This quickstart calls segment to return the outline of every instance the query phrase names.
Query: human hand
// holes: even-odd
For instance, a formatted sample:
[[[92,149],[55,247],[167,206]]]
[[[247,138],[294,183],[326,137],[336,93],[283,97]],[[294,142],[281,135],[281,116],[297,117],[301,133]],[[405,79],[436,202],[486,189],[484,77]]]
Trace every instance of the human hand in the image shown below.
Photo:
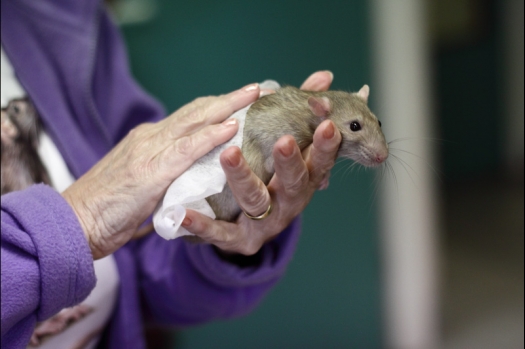
[[[284,136],[276,142],[273,151],[275,174],[267,186],[252,172],[238,147],[230,147],[221,154],[221,164],[225,172],[228,183],[240,207],[252,216],[265,212],[271,203],[273,207],[271,214],[263,220],[258,221],[250,219],[242,214],[232,223],[212,219],[192,210],[187,210],[185,219],[182,224],[184,228],[206,241],[213,244],[226,253],[255,254],[264,243],[272,239],[285,229],[296,216],[306,207],[318,187],[326,185],[330,169],[333,167],[341,139],[340,133],[331,121],[326,120],[315,130],[313,144],[301,152],[292,136]],[[310,76],[300,88],[307,90],[328,90],[333,78],[331,72],[317,72]]]
[[[150,216],[170,184],[199,158],[210,151],[216,146],[225,142],[235,135],[238,129],[238,122],[234,119],[224,120],[240,109],[255,101],[259,97],[260,89],[256,83],[226,95],[199,98],[181,108],[160,122],[140,125],[133,130],[91,169],[61,194],[72,207],[84,231],[94,258],[98,259],[110,254],[126,243],[135,233],[140,232],[139,226]]]

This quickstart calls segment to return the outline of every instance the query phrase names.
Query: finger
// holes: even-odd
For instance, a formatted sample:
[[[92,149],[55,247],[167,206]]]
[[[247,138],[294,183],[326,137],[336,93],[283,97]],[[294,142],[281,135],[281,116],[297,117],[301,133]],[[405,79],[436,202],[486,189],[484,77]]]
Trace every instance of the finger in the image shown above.
[[[169,138],[176,139],[197,131],[208,125],[218,123],[223,121],[237,111],[256,101],[260,93],[260,88],[258,84],[251,84],[228,94],[215,97],[202,97],[197,99],[179,111],[176,112],[166,119],[167,125],[163,125],[168,133]]]
[[[201,238],[208,243],[216,244],[218,243],[223,244],[232,241],[233,239],[230,232],[235,230],[233,226],[236,224],[223,221],[214,220],[196,211],[190,209],[186,209],[186,215],[181,225],[191,233]],[[229,226],[231,229],[225,229],[224,225]]]
[[[280,138],[276,143],[273,150],[274,166],[276,175],[284,190],[289,196],[295,196],[306,188],[308,184],[308,178],[309,176],[306,165],[301,154],[300,150],[292,136],[287,135]]]
[[[150,223],[145,226],[141,227],[140,226],[137,230],[133,235],[132,239],[138,239],[154,231],[154,228],[153,223]]]
[[[319,185],[318,190],[324,190],[328,188],[329,184],[330,172],[327,172],[321,181]]]
[[[205,105],[204,112],[209,119],[213,123],[221,122],[237,111],[256,101],[260,94],[260,87],[258,83],[254,83],[246,86],[240,89],[227,94],[210,99],[210,102]]]
[[[240,225],[218,220],[214,220],[193,210],[187,209],[185,218],[182,225],[185,229],[209,243],[213,244],[224,251],[239,253],[246,255],[252,255],[256,253],[260,247],[260,244],[255,243],[256,239],[249,239],[246,234],[247,229],[242,229]]]
[[[200,97],[187,104],[171,115],[175,119],[181,120],[187,118],[191,119],[196,118],[198,119],[197,115],[191,115],[195,109],[222,108],[223,104],[233,103],[231,110],[225,110],[219,111],[219,114],[226,112],[228,115],[223,115],[223,119],[215,122],[220,122],[226,117],[230,115],[235,111],[243,108],[257,99],[257,95],[261,90],[258,83],[254,83],[245,86],[242,88],[223,95],[217,96]],[[221,114],[216,117],[220,118]]]
[[[156,157],[157,165],[159,169],[164,170],[171,180],[178,177],[198,159],[209,152],[214,148],[232,138],[238,130],[238,121],[232,118],[218,125],[210,125],[195,133],[180,138],[173,142]]]
[[[313,144],[309,148],[305,154],[306,163],[310,173],[310,182],[316,187],[318,187],[327,174],[334,165],[341,140],[341,135],[331,120],[326,120],[319,125],[314,134]]]
[[[270,195],[265,185],[250,168],[238,147],[230,147],[221,154],[220,161],[226,176],[230,188],[239,206],[250,215],[257,216],[265,212],[270,204],[271,200]]]
[[[301,86],[301,90],[318,91],[324,91],[328,90],[333,80],[333,73],[329,71],[322,71],[311,74]]]

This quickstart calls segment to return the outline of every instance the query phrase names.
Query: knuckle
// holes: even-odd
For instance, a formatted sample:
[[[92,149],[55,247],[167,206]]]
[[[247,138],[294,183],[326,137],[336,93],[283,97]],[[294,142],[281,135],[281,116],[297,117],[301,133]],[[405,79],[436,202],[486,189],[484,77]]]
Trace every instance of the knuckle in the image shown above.
[[[237,244],[238,242],[238,238],[232,234],[228,234],[226,233],[220,235],[220,241],[224,244],[228,246],[233,246]]]
[[[185,121],[192,124],[202,124],[205,120],[205,114],[201,108],[195,108],[191,110],[184,116],[184,121]]]
[[[313,163],[309,163],[311,164],[308,164],[308,168],[309,176],[312,181],[320,180],[325,177],[326,173],[330,171],[323,166],[320,166]]]
[[[205,107],[213,103],[218,98],[215,96],[205,96],[203,97],[199,97],[194,100],[191,104],[198,108]]]
[[[128,176],[127,177],[133,180],[142,180],[149,177],[152,172],[153,167],[150,163],[146,162],[139,161],[135,161],[135,162],[131,164],[130,169],[128,172]]]
[[[134,127],[134,128],[129,131],[128,135],[133,138],[136,138],[148,131],[152,124],[150,123],[144,123]]]
[[[236,251],[237,252],[243,255],[247,256],[251,256],[256,254],[260,249],[262,245],[258,243],[250,242],[248,242],[237,248]]]
[[[317,164],[319,164],[316,166],[324,171],[328,171],[334,167],[335,163],[335,159],[333,156],[325,154],[319,154],[319,155],[316,160],[315,158]]]
[[[150,153],[148,150],[152,149],[154,144],[154,138],[147,136],[143,133],[141,133],[136,136],[132,138],[132,142],[131,142],[129,151],[131,156],[135,159],[141,159],[148,156]]]
[[[185,136],[185,137],[180,138],[175,142],[174,147],[174,151],[180,155],[184,156],[185,157],[189,157],[193,154],[193,150],[195,146],[193,138],[189,136]]]
[[[192,103],[193,104],[197,106],[201,106],[205,104],[206,104],[209,99],[209,97],[198,97],[194,99]]]
[[[229,234],[222,234],[216,237],[216,241],[219,242],[224,245],[228,246],[233,244],[233,237]]]
[[[132,165],[133,173],[137,175],[140,174],[149,174],[152,167],[151,162],[147,161],[144,161],[144,159],[136,159],[138,160],[132,162]]]
[[[285,186],[285,188],[288,193],[293,195],[298,193],[302,191],[308,186],[309,178],[310,177],[307,171],[301,171],[301,173],[297,176],[295,180],[289,183]]]
[[[256,190],[253,190],[245,193],[244,199],[244,203],[249,207],[258,208],[266,203],[267,200],[266,189],[262,183],[259,183],[259,184]]]

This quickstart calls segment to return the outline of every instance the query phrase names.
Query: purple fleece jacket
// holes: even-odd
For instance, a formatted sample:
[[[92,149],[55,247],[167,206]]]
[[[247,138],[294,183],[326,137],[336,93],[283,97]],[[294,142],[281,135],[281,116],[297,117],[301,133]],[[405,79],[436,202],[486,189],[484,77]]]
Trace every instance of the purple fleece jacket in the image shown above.
[[[160,120],[165,114],[159,104],[141,90],[130,76],[124,45],[119,33],[108,17],[99,1],[43,0],[1,0],[1,42],[19,80],[30,96],[39,111],[46,130],[57,146],[74,176],[79,177],[111,149],[131,128],[140,123]],[[141,348],[145,346],[142,328],[145,316],[156,322],[182,327],[216,319],[242,315],[253,309],[283,274],[292,255],[299,235],[299,224],[296,219],[278,238],[264,246],[259,253],[260,258],[255,265],[242,267],[222,260],[210,245],[190,245],[181,240],[165,241],[155,233],[129,243],[114,253],[120,275],[120,288],[118,302],[101,345],[108,348]],[[91,292],[96,282],[91,254],[76,216],[61,195],[45,185],[35,185],[25,190],[1,196],[1,348],[25,348],[37,322],[48,318],[64,308],[79,303]]]

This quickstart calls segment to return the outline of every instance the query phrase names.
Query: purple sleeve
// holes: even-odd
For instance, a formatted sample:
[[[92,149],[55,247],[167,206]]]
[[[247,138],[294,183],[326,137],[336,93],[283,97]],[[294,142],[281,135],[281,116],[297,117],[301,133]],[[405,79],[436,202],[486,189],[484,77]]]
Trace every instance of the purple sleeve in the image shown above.
[[[8,348],[25,348],[37,322],[50,317],[62,309],[79,303],[90,293],[96,283],[91,252],[75,214],[65,200],[53,189],[44,185],[34,185],[25,190],[1,196],[1,346]]]
[[[298,217],[276,239],[264,245],[257,255],[258,259],[256,264],[242,267],[221,259],[211,245],[188,243],[182,239],[167,241],[153,233],[138,244],[138,262],[140,266],[142,292],[150,313],[156,321],[182,326],[192,325],[216,319],[227,318],[243,315],[252,310],[283,275],[292,256],[300,233],[300,222]]]

